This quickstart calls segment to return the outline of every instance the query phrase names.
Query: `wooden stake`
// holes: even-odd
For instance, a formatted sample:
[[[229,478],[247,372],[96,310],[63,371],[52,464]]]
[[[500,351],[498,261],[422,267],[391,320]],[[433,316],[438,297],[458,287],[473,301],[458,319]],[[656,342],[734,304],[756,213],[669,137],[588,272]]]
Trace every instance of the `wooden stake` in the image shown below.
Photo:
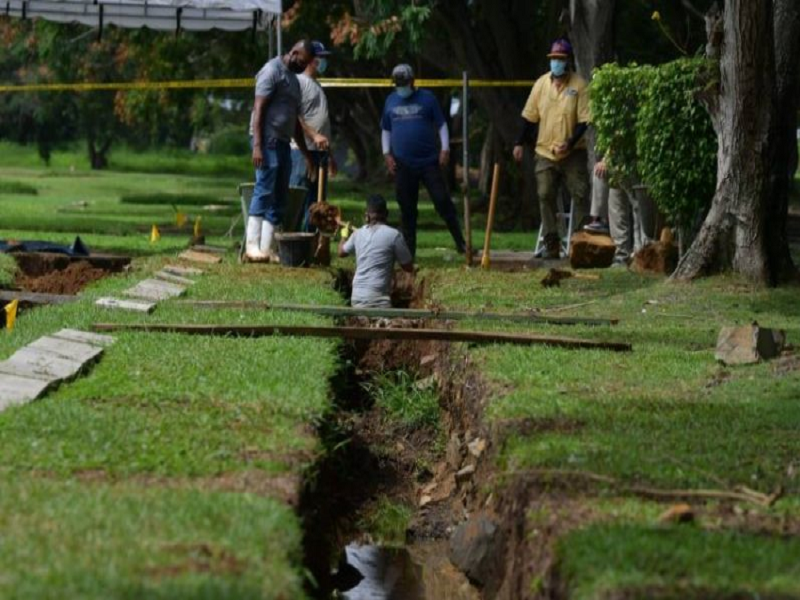
[[[549,336],[435,329],[406,329],[355,327],[334,327],[267,325],[260,326],[159,324],[145,325],[98,323],[93,325],[93,330],[106,332],[119,331],[159,333],[180,333],[194,335],[256,337],[267,337],[281,335],[303,337],[336,338],[359,340],[418,340],[481,343],[500,343],[522,345],[541,345],[577,349],[602,349],[616,351],[632,351],[632,346],[627,343],[609,342]]]
[[[317,202],[325,202],[324,193],[324,187],[325,169],[321,164],[318,170],[318,187]]]
[[[490,199],[489,209],[486,228],[484,246],[481,264],[482,268],[486,269],[490,269],[490,253],[491,237],[499,187],[500,163],[495,163],[494,168]]]
[[[617,325],[619,319],[557,317],[539,314],[512,314],[439,310],[388,308],[377,309],[337,306],[294,304],[272,304],[261,301],[225,301],[203,300],[177,301],[177,304],[194,308],[222,309],[226,308],[246,310],[270,310],[308,313],[334,317],[402,318],[409,319],[454,320],[475,320],[502,321],[532,324],[573,325]]]

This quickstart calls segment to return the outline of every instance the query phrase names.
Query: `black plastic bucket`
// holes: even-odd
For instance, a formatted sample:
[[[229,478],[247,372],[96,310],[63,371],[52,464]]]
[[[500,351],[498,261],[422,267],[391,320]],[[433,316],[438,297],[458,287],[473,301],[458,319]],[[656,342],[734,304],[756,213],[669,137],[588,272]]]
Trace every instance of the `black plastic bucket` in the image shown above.
[[[288,267],[302,267],[310,265],[313,254],[313,242],[316,234],[308,233],[284,233],[276,235],[281,265]]]

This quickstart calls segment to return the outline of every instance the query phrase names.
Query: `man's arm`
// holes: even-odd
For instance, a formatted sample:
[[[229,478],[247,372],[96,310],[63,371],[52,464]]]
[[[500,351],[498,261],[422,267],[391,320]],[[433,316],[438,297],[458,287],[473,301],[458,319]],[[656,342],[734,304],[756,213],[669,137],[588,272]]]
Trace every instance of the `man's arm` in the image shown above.
[[[340,258],[344,258],[351,254],[355,249],[355,237],[357,231],[352,233],[347,237],[342,239],[339,243],[338,248],[338,255]]]
[[[391,131],[382,128],[381,137],[381,144],[386,166],[390,174],[394,175],[396,170],[396,162],[391,152]]]
[[[521,162],[525,145],[534,145],[538,137],[539,124],[528,121],[525,117],[521,117],[521,123],[519,133],[514,145],[513,156],[517,162]]]
[[[413,273],[414,269],[413,258],[407,245],[402,235],[398,232],[394,242],[394,248],[395,258],[400,265],[402,270],[409,273]]]
[[[253,120],[253,142],[252,161],[255,168],[259,169],[263,166],[262,139],[262,130],[263,115],[268,105],[270,98],[266,96],[256,96],[253,111],[254,111]]]
[[[448,164],[450,156],[450,151],[449,130],[446,122],[440,126],[439,133],[441,148],[439,160],[440,166],[444,167]]]
[[[564,154],[570,152],[585,134],[588,128],[588,124],[584,122],[579,122],[576,126],[571,137],[566,142],[559,144],[556,150],[556,154]]]
[[[300,117],[298,117],[299,124],[302,130],[313,142],[320,150],[327,150],[329,146],[329,142],[328,138],[312,128]],[[299,147],[301,143],[296,139]]]

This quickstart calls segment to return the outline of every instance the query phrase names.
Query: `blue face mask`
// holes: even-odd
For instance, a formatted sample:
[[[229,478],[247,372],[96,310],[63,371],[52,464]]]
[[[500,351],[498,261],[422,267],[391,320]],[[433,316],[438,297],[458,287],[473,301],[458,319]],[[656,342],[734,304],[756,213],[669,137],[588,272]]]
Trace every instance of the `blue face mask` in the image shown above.
[[[398,86],[396,89],[397,94],[404,99],[409,98],[413,93],[413,88],[410,86]]]
[[[567,61],[560,59],[551,59],[550,64],[550,69],[553,76],[557,77],[561,77],[565,75],[567,70]]]
[[[326,58],[318,58],[317,61],[317,72],[321,75],[323,75],[326,71],[328,66],[328,62]]]

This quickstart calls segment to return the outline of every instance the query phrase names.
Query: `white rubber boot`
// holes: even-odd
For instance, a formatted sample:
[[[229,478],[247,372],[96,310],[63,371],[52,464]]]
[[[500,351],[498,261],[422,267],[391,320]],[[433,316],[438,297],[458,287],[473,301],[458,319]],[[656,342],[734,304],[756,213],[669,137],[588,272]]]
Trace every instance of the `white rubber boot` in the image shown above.
[[[262,224],[260,238],[260,252],[272,262],[279,262],[275,248],[275,227],[269,220],[264,219]]]
[[[254,216],[249,216],[247,223],[247,231],[245,253],[246,258],[253,261],[263,261],[267,259],[267,255],[261,252],[260,248],[260,244],[262,232],[262,227],[264,220],[262,217]]]

